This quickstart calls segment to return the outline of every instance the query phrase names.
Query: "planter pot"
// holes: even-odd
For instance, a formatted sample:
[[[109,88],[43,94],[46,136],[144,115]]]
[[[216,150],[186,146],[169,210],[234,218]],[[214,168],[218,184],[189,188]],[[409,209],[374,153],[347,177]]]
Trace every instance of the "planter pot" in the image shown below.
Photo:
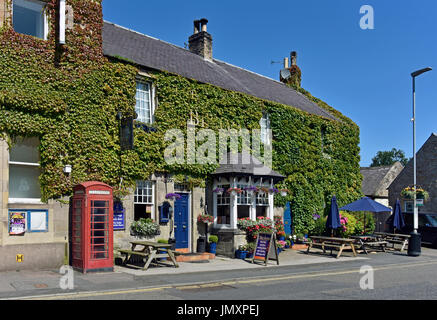
[[[217,243],[211,242],[210,244],[209,242],[209,247],[208,252],[211,253],[216,254]]]
[[[285,237],[284,236],[280,236],[278,240],[281,241],[285,241]]]
[[[236,258],[239,259],[245,259],[247,255],[248,251],[236,250],[235,255]]]
[[[164,254],[167,252],[165,251],[159,251],[158,249],[158,254]],[[167,261],[167,258],[159,258],[160,261]]]
[[[246,256],[246,258],[251,259],[249,258],[253,258],[253,252],[248,252]]]
[[[287,243],[285,246],[286,249],[290,248],[290,247]]]

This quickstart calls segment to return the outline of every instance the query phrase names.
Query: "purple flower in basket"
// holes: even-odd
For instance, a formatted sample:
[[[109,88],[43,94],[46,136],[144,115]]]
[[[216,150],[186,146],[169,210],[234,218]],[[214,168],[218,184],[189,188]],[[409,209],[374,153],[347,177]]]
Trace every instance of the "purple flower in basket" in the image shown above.
[[[320,219],[320,215],[316,214],[313,214],[313,219],[316,220]]]
[[[178,194],[174,193],[168,193],[165,197],[167,199],[174,200],[178,200],[182,197]]]
[[[269,191],[269,193],[273,194],[272,193],[274,194],[279,192],[280,191],[276,188],[270,188]]]
[[[252,194],[257,191],[257,188],[253,186],[249,186],[242,189],[245,191],[247,192],[245,193]]]
[[[218,187],[214,189],[213,192],[216,193],[221,194],[226,190],[223,188]]]

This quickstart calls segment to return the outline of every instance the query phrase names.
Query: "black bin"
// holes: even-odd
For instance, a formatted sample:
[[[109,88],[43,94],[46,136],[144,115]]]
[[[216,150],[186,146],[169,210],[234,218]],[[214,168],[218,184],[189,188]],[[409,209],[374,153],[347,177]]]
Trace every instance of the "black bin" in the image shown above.
[[[176,239],[174,238],[169,238],[168,240],[168,244],[171,244],[171,250],[174,251],[175,251],[176,247],[175,249],[176,243]]]
[[[204,236],[200,236],[197,241],[197,253],[204,253],[206,250],[206,237]]]

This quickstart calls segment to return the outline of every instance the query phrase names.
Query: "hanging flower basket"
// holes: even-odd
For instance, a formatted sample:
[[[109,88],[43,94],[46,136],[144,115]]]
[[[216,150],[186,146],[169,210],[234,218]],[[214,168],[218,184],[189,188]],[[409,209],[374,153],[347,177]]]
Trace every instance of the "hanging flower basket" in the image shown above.
[[[219,188],[215,188],[213,191],[213,193],[217,193],[218,195],[222,195],[225,190],[226,189],[222,188],[218,187]]]
[[[174,193],[169,193],[164,197],[168,200],[178,200],[182,197],[178,194]]]
[[[242,189],[238,188],[229,188],[227,191],[227,193],[229,193],[235,196],[235,195],[240,194],[243,192]]]
[[[253,195],[257,190],[257,188],[253,186],[248,186],[250,187],[246,187],[242,189],[249,195]]]
[[[259,195],[263,195],[269,192],[269,189],[265,187],[259,187],[258,189],[257,187],[257,192]]]
[[[288,195],[289,191],[288,189],[280,189],[279,191],[282,197],[283,196],[284,197]]]
[[[279,193],[279,190],[276,188],[271,188],[269,189],[268,190],[269,194],[274,194]]]
[[[401,196],[403,199],[407,199],[410,200],[414,199],[414,187],[405,187],[401,192]],[[417,187],[416,190],[416,199],[422,199],[425,201],[429,200],[429,193],[425,190],[423,188]]]
[[[208,215],[202,214],[198,216],[197,221],[203,223],[210,224],[208,223],[213,223],[214,221],[214,217],[210,215]]]

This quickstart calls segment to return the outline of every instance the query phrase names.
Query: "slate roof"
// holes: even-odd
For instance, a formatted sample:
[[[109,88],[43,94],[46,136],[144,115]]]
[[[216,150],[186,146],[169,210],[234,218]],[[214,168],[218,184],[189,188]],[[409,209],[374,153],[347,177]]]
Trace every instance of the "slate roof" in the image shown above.
[[[363,194],[367,196],[370,195],[375,195],[378,190],[379,190],[381,182],[390,170],[392,166],[384,166],[380,167],[364,167],[359,170],[363,176],[362,189]]]
[[[280,82],[218,60],[208,61],[188,50],[108,22],[104,22],[103,31],[103,51],[106,56],[115,57],[122,57],[132,61],[141,66],[153,69],[172,73],[204,83],[211,84],[225,89],[248,94],[263,99],[291,106],[311,114],[338,121],[338,119],[300,93]]]
[[[221,158],[220,163],[224,163],[211,175],[220,176],[253,176],[267,178],[273,178],[275,183],[284,179],[286,177],[266,166],[260,161],[255,157],[245,152],[241,153],[232,153],[230,152],[225,155],[227,156]]]
[[[360,168],[360,171],[363,176],[362,189],[363,194],[367,196],[382,196],[388,194],[387,189],[392,182],[398,175],[402,171],[403,167],[398,161],[392,165],[387,166],[371,167],[364,167]]]

